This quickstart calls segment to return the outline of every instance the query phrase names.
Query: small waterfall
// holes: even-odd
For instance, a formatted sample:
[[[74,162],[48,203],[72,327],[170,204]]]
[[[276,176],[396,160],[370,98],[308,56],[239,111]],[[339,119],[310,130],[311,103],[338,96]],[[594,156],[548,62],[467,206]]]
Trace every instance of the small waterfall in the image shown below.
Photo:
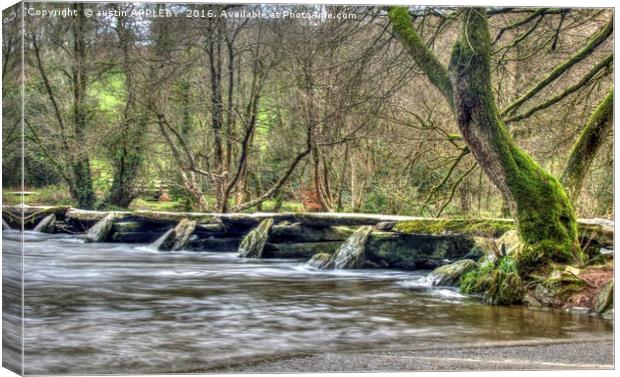
[[[148,247],[149,249],[158,250],[163,246],[165,246],[164,244],[170,242],[166,242],[171,238],[171,236],[175,230],[173,229],[175,228],[172,228],[167,231],[160,237],[149,245]]]
[[[243,239],[238,249],[238,256],[246,258],[260,258],[269,237],[270,232],[274,222],[273,218],[269,218],[264,220],[254,229],[247,234]]]
[[[55,230],[56,220],[56,215],[54,214],[50,214],[42,219],[35,227],[33,231],[37,232],[46,233],[54,233],[56,229]]]
[[[188,244],[190,236],[194,232],[197,222],[189,219],[183,219],[177,224],[175,228],[170,229],[154,242],[149,245],[149,248],[160,251],[178,251],[184,249]]]
[[[318,253],[313,255],[311,259],[307,262],[306,261],[306,266],[315,269],[333,269],[334,263],[332,255],[328,253]]]

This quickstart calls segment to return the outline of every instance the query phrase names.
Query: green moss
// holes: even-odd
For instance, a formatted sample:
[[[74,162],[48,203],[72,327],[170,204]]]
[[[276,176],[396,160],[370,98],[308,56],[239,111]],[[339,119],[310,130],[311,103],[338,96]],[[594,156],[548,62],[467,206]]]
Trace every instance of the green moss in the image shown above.
[[[495,305],[507,305],[521,302],[525,291],[524,285],[519,273],[516,261],[511,256],[505,256],[497,262],[488,262],[483,264],[477,269],[469,272],[461,278],[460,288],[461,292],[468,294],[482,294],[485,301]]]
[[[563,188],[557,179],[545,171],[528,156],[516,147],[512,147],[510,155],[514,164],[506,164],[512,168],[508,170],[508,181],[517,209],[516,213],[519,235],[525,246],[522,252],[520,264],[525,270],[534,268],[541,263],[552,261],[564,263],[570,262],[583,263],[584,257],[578,242],[575,212]]]
[[[394,227],[397,232],[408,234],[428,234],[435,235],[451,233],[490,237],[498,237],[507,231],[514,229],[514,225],[512,221],[499,219],[422,219],[418,220],[414,220],[398,222]]]

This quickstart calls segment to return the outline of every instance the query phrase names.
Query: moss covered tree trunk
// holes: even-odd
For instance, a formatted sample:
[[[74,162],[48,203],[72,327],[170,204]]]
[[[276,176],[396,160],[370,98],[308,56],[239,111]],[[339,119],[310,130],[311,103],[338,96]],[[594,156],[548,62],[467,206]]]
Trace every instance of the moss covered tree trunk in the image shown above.
[[[453,51],[450,67],[447,71],[425,46],[412,26],[410,17],[405,7],[390,8],[389,14],[394,30],[418,65],[446,98],[457,119],[460,130],[472,153],[484,171],[503,195],[516,221],[523,248],[519,258],[519,264],[523,272],[542,267],[549,261],[565,262],[581,260],[581,251],[577,240],[576,219],[574,210],[561,184],[541,167],[526,153],[517,146],[502,122],[493,96],[490,66],[491,46],[485,8],[465,8],[461,14],[461,27]]]
[[[562,176],[562,182],[572,200],[575,202],[579,197],[585,176],[592,162],[605,138],[609,133],[612,127],[613,121],[613,87],[603,100],[599,104],[587,122],[571,152],[566,166]]]
[[[517,222],[520,237],[528,247],[523,252],[521,263],[531,265],[548,258],[555,261],[565,262],[580,259],[580,249],[577,241],[576,220],[574,210],[561,184],[550,174],[543,169],[527,154],[517,146],[502,122],[493,97],[490,67],[491,44],[485,8],[468,8],[463,11],[459,37],[453,49],[450,72],[454,90],[454,104],[459,127],[474,156],[490,178],[501,191]]]

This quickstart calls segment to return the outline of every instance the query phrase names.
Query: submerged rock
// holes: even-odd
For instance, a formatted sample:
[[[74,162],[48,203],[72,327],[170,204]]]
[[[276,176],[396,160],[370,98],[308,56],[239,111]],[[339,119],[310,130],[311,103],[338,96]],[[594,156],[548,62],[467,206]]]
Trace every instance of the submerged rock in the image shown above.
[[[264,220],[254,229],[243,238],[238,250],[238,256],[246,258],[261,258],[265,245],[268,241],[270,232],[274,222],[273,218],[269,218]]]
[[[596,296],[594,304],[594,308],[597,313],[603,313],[607,311],[613,307],[613,297],[614,283],[613,279],[609,280],[601,289],[598,295]]]
[[[311,259],[305,265],[312,268],[321,269],[332,269],[334,266],[334,260],[331,254],[327,253],[318,253],[313,255]]]
[[[33,230],[37,232],[48,233],[54,233],[56,229],[55,230],[56,222],[56,215],[54,214],[50,214],[44,218],[37,224]]]
[[[111,230],[116,217],[115,212],[110,212],[93,226],[89,229],[86,235],[86,240],[90,242],[102,242],[106,240]]]
[[[188,219],[182,219],[175,228],[169,230],[151,245],[151,248],[161,251],[176,251],[185,249],[196,226],[196,221]]]
[[[443,286],[450,285],[457,285],[464,274],[477,268],[479,264],[470,259],[465,259],[446,265],[437,268],[428,275],[427,279],[431,285],[439,285]]]
[[[355,231],[340,247],[334,254],[334,268],[339,269],[358,269],[363,267],[366,259],[365,254],[366,243],[372,231],[372,227],[368,226],[364,226]]]

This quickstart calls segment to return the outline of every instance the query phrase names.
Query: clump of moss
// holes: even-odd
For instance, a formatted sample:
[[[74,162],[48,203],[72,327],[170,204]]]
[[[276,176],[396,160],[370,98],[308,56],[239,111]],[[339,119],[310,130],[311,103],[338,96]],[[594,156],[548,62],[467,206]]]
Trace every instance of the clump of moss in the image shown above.
[[[461,280],[460,287],[461,292],[469,294],[482,294],[485,301],[494,305],[507,305],[521,302],[526,289],[519,274],[517,264],[511,256],[504,256],[495,262],[487,262],[481,265],[479,269],[471,271],[464,275]]]
[[[393,227],[396,231],[407,234],[428,234],[435,235],[453,233],[489,237],[499,237],[504,233],[514,228],[513,222],[509,220],[495,219],[422,219],[418,220],[412,220],[399,222]]]

